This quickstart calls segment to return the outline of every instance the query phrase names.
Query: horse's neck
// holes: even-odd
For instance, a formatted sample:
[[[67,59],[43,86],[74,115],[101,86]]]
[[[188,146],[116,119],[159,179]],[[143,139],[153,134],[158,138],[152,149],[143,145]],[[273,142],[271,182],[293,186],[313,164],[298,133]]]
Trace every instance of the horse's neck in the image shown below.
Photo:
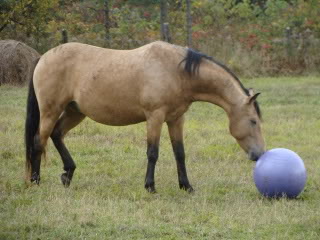
[[[192,97],[194,101],[204,101],[212,103],[221,107],[229,114],[232,110],[233,107],[239,105],[245,101],[247,96],[245,94],[239,83],[230,74],[220,67],[212,63],[204,63],[200,68],[199,74],[193,77],[197,79],[191,79],[191,87]]]

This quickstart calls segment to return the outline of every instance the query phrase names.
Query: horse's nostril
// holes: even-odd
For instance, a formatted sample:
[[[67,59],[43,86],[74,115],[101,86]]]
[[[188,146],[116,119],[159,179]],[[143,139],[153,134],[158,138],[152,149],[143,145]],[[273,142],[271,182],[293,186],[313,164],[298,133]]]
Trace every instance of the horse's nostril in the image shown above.
[[[253,161],[257,161],[261,155],[262,154],[258,154],[254,152],[249,152],[248,156],[249,154],[249,159]]]

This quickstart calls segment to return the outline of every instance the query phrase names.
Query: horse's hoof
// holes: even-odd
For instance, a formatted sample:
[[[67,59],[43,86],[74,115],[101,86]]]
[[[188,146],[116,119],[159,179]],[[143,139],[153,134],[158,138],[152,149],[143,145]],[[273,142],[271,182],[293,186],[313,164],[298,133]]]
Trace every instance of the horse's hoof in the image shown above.
[[[185,190],[189,193],[193,193],[195,191],[191,186],[187,189]]]
[[[70,180],[67,173],[63,173],[61,176],[61,179],[62,183],[65,187],[69,187],[71,182],[71,178]]]
[[[145,188],[149,193],[156,193],[155,187],[154,184],[147,185],[146,183]]]
[[[189,184],[188,185],[182,184],[180,184],[180,189],[184,190],[189,193],[193,193],[194,191],[193,187]]]
[[[154,194],[157,193],[155,189],[156,188],[153,188],[149,187],[151,188],[146,188],[146,190],[150,193]]]
[[[32,182],[30,183],[34,183],[38,185],[39,185],[40,181],[40,177],[37,173],[33,173],[30,180]]]

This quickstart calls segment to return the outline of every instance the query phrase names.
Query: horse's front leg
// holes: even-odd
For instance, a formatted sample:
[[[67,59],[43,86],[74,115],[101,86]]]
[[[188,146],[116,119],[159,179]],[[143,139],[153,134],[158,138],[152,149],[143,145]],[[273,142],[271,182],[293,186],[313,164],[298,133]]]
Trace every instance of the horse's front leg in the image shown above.
[[[179,185],[180,189],[183,189],[189,192],[193,192],[194,191],[188,180],[186,168],[185,163],[185,156],[183,140],[183,130],[184,116],[181,116],[180,118],[176,120],[171,122],[167,122],[170,137],[172,145],[173,150],[175,157],[177,165],[178,177]]]
[[[159,144],[162,125],[164,121],[164,114],[162,111],[158,110],[153,112],[148,116],[147,121],[147,154],[148,162],[146,175],[145,180],[145,187],[147,191],[151,193],[155,193],[156,192],[155,187],[154,175],[156,163],[158,159],[159,149]]]

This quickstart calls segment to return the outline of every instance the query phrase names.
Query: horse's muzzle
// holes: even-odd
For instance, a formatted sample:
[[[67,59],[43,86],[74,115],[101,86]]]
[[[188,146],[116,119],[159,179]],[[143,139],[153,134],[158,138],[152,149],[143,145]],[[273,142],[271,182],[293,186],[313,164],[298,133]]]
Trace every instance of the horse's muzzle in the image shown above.
[[[253,161],[257,161],[264,152],[256,152],[250,151],[248,154],[249,159]]]

